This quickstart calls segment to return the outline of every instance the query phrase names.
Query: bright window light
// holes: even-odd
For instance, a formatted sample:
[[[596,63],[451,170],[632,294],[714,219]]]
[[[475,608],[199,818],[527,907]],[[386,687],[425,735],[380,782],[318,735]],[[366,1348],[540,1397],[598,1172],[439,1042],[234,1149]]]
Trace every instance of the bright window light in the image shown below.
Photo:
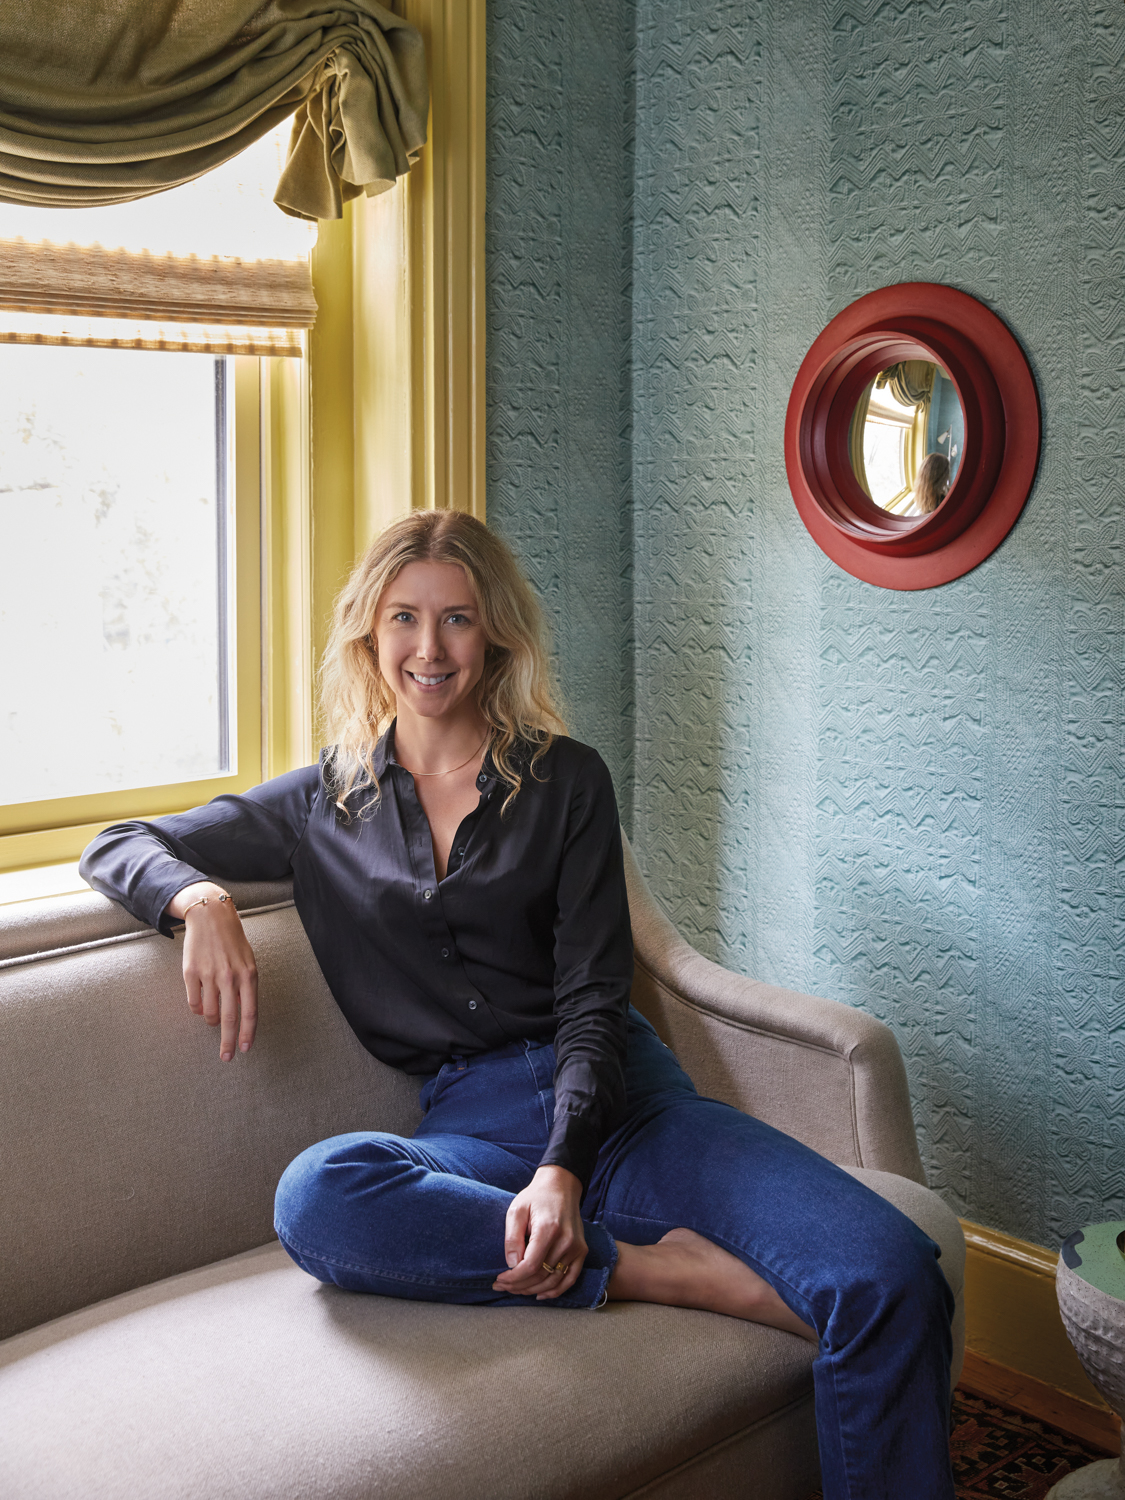
[[[908,429],[898,424],[875,419],[869,416],[864,428],[864,463],[870,495],[876,504],[885,508],[899,495],[906,485],[905,458],[905,444]]]
[[[234,770],[231,704],[234,700],[229,641],[231,489],[226,360],[208,355],[77,348],[0,346],[0,757],[0,801],[12,803],[192,780]]]
[[[93,245],[159,254],[237,257],[244,259],[302,259],[315,244],[317,225],[285,214],[272,200],[288,149],[291,121],[287,120],[240,155],[201,178],[177,188],[128,203],[83,209],[41,208],[0,202],[0,238]]]
[[[864,431],[864,463],[870,495],[877,505],[886,508],[900,495],[907,485],[906,466],[906,439],[917,410],[915,406],[901,404],[887,387],[872,390]]]

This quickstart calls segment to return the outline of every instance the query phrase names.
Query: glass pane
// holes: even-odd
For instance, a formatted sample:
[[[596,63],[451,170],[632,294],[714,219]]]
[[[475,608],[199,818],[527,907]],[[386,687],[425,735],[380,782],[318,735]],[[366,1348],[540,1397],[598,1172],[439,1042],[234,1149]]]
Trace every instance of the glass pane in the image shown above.
[[[225,360],[204,355],[0,345],[0,802],[9,803],[171,783],[231,771],[227,540],[229,495]]]
[[[905,458],[906,429],[899,424],[877,421],[868,416],[865,425],[863,455],[869,492],[877,505],[884,508],[903,490],[906,481]]]

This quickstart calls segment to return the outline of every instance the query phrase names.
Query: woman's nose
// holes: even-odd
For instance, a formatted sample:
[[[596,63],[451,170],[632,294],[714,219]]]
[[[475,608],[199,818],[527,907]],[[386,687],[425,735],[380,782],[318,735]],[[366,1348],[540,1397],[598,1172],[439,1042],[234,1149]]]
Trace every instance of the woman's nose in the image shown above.
[[[442,654],[442,647],[439,632],[435,629],[425,629],[419,642],[418,654],[421,659],[428,661],[438,660]]]

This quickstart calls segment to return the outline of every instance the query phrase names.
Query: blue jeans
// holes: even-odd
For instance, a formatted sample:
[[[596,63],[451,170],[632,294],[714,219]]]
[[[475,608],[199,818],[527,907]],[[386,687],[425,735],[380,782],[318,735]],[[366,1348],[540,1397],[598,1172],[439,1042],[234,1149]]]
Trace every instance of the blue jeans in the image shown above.
[[[813,1369],[824,1500],[954,1500],[948,1441],[952,1296],[938,1264],[939,1247],[894,1206],[799,1142],[723,1103],[702,1098],[646,1020],[631,1010],[625,1118],[604,1144],[581,1208],[589,1251],[580,1279],[565,1296],[547,1303],[492,1291],[492,1281],[504,1268],[504,1221],[511,1198],[529,1184],[553,1122],[553,1046],[523,1040],[474,1058],[454,1059],[421,1087],[424,1120],[412,1140],[375,1131],[341,1135],[309,1148],[288,1167],[278,1187],[275,1222],[280,1240],[296,1262],[315,1277],[349,1290],[429,1301],[589,1309],[599,1305],[616,1261],[616,1241],[651,1245],[676,1225],[697,1231],[749,1264],[820,1337],[820,1352]]]

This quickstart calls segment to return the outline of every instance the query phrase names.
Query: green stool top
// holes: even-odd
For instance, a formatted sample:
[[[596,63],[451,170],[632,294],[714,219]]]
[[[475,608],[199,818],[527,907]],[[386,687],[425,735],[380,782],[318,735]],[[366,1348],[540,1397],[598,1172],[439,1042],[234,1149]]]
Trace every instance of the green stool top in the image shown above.
[[[1064,1264],[1079,1277],[1095,1288],[1111,1296],[1125,1301],[1125,1221],[1110,1221],[1081,1229],[1064,1241],[1061,1252]]]

